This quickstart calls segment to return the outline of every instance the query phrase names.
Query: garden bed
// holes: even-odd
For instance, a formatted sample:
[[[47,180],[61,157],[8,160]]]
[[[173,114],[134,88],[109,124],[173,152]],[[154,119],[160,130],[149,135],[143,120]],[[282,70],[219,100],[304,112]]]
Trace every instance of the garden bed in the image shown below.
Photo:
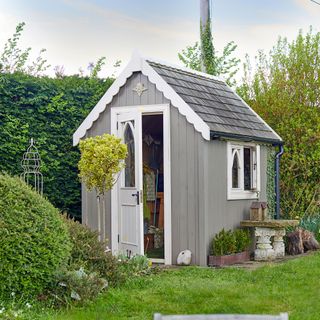
[[[227,265],[231,265],[243,262],[250,260],[250,255],[248,251],[246,251],[242,252],[228,255],[218,256],[211,256],[213,255],[208,256],[208,265],[212,267],[217,266],[215,267],[219,267]]]

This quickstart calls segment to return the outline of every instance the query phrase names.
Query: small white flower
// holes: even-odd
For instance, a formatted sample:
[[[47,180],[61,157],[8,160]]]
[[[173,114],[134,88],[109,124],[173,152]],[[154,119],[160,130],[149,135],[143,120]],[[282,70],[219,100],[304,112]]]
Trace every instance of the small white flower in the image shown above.
[[[29,310],[31,308],[31,304],[27,302],[26,305],[26,306]]]
[[[14,297],[15,296],[15,292],[11,292],[11,296]]]
[[[4,306],[3,308],[0,309],[0,314],[3,314],[5,310]]]

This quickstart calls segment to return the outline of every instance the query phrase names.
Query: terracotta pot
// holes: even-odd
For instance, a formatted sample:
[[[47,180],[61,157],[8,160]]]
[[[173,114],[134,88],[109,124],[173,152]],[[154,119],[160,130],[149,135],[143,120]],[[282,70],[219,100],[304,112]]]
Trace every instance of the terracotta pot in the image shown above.
[[[208,265],[211,266],[215,266],[222,267],[220,266],[230,265],[246,261],[250,260],[250,255],[248,251],[246,251],[242,252],[228,255],[220,256],[211,256],[213,255],[208,256]]]

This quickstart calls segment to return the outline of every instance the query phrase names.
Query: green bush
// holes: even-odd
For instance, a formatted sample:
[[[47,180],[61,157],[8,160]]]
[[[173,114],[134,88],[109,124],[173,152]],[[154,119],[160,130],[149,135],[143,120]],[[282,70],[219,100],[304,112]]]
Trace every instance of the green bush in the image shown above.
[[[246,250],[249,246],[251,242],[251,240],[249,230],[240,229],[236,229],[235,231],[234,229],[234,233],[236,244],[236,252],[242,252]]]
[[[112,255],[107,246],[107,241],[98,241],[98,231],[93,231],[88,227],[64,216],[64,220],[69,231],[72,244],[72,249],[69,264],[69,270],[77,270],[83,267],[85,271],[90,273],[95,272],[101,277],[106,279],[109,283],[110,286],[115,286],[125,281],[125,275],[119,270],[117,258]]]
[[[87,273],[81,268],[78,270],[74,270],[70,271],[66,270],[57,274],[55,280],[55,286],[50,289],[50,295],[53,296],[55,306],[65,306],[71,304],[84,304],[98,296],[100,292],[101,292],[108,287],[108,282],[104,279],[100,277],[97,273]]]
[[[152,264],[149,259],[145,256],[141,255],[136,255],[130,258],[128,258],[124,255],[118,255],[119,272],[127,278],[131,278],[136,276],[147,275],[156,270],[155,268],[151,268]]]
[[[218,256],[231,254],[235,253],[242,252],[249,247],[251,241],[249,231],[240,229],[236,229],[235,231],[229,230],[227,231],[223,229],[217,234],[216,234],[212,241],[212,246],[211,250],[213,255]]]
[[[320,242],[320,215],[315,215],[311,216],[303,216],[301,220],[300,221],[300,227],[309,231],[313,232],[314,235],[318,242],[319,240]]]
[[[212,251],[215,256],[218,256],[230,254],[234,253],[236,250],[236,242],[235,237],[232,231],[230,230],[226,231],[223,229],[217,234],[216,234],[212,242]]]
[[[49,202],[34,191],[22,181],[18,178],[11,177],[6,174],[0,174],[0,262],[0,297],[5,299],[10,297],[13,292],[17,295],[29,296],[39,294],[52,279],[57,269],[66,263],[69,257],[71,246],[70,240],[67,229],[64,224],[58,211]]]

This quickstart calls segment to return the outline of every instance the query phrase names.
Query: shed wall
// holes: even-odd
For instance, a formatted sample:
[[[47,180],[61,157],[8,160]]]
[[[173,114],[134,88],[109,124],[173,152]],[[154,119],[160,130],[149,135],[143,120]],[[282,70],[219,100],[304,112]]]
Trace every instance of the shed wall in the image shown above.
[[[91,128],[87,132],[86,137],[92,137],[106,133],[110,133],[111,129],[110,107],[115,107],[125,106],[144,105],[159,104],[170,103],[163,95],[163,94],[156,89],[155,85],[150,82],[147,77],[139,73],[134,73],[127,81],[124,86],[120,88],[119,93],[115,95],[111,103],[93,124]],[[97,200],[95,191],[89,192],[87,191],[84,185],[82,185],[82,221],[94,230],[98,230],[97,207]],[[109,240],[109,244],[111,247],[111,192],[108,192],[106,196],[106,236]],[[133,90],[138,82],[141,82],[147,90],[139,97]]]
[[[205,247],[202,229],[203,229],[206,198],[205,199],[206,191],[204,188],[205,175],[206,149],[205,141],[199,133],[195,131],[194,126],[187,122],[186,118],[175,108],[171,107],[170,117],[171,119],[171,203],[172,213],[172,260],[174,264],[180,251],[187,249],[191,250],[192,254],[192,264],[200,264],[202,247],[205,252]]]
[[[239,222],[244,219],[248,219],[249,217],[250,206],[253,200],[227,200],[227,141],[211,141],[207,143],[208,151],[208,157],[209,161],[206,170],[207,175],[209,178],[207,182],[208,198],[208,209],[206,217],[204,230],[205,232],[207,255],[209,252],[210,242],[213,236],[223,228],[228,229],[239,227]],[[261,190],[259,197],[259,201],[266,201],[267,167],[267,147],[261,144],[260,151],[260,158]]]

